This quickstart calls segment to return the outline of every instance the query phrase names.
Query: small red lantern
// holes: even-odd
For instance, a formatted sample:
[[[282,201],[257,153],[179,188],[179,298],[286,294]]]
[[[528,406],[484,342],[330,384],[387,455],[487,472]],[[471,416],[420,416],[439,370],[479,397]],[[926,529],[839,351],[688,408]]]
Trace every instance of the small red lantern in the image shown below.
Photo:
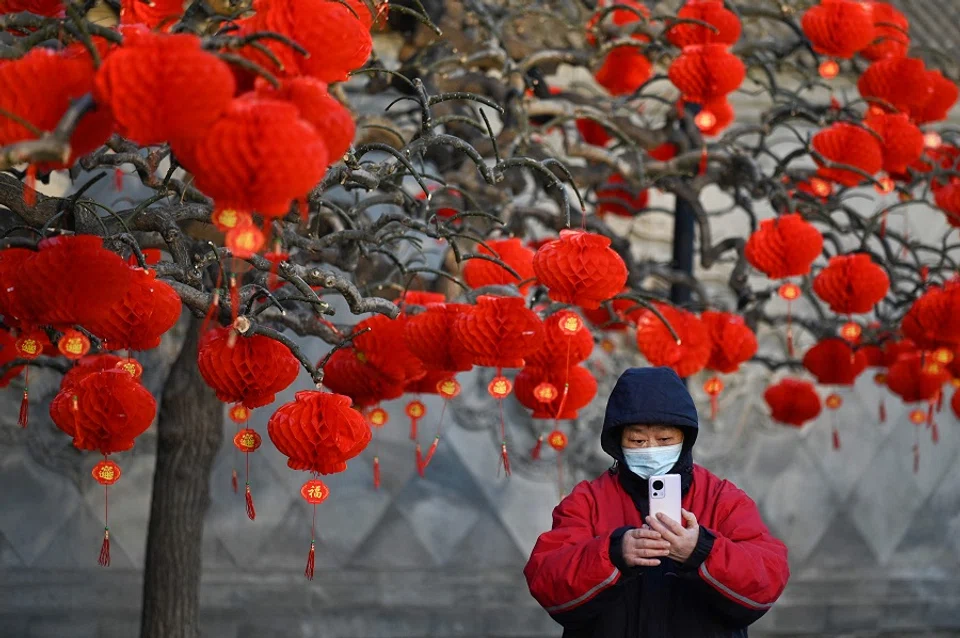
[[[559,430],[554,430],[547,437],[548,444],[558,453],[563,451],[566,447],[568,443],[568,438],[566,434]]]
[[[712,345],[710,358],[707,363],[706,367],[721,373],[729,373],[737,371],[742,363],[746,362],[756,354],[758,346],[756,337],[752,330],[747,326],[744,317],[730,313],[711,311],[704,311],[701,315],[701,319],[708,332]]]
[[[779,422],[800,427],[806,422],[817,417],[821,410],[820,399],[811,383],[795,379],[785,378],[778,383],[768,387],[763,396],[772,411],[772,418]]]
[[[739,88],[745,78],[746,70],[742,61],[723,44],[714,44],[693,45],[684,47],[680,55],[671,64],[668,70],[669,79],[681,92],[685,100],[702,104],[723,97]]]
[[[744,250],[745,257],[754,267],[772,279],[780,279],[808,274],[814,260],[822,253],[823,237],[817,229],[798,214],[792,213],[761,221],[759,229],[750,236]]]
[[[717,118],[715,114],[709,111],[702,110],[695,116],[694,121],[697,127],[702,131],[711,129],[717,122]]]
[[[706,394],[710,397],[711,409],[711,418],[715,420],[718,412],[718,398],[724,388],[724,383],[719,377],[715,376],[704,382],[703,388]]]
[[[262,249],[265,240],[265,236],[263,232],[253,224],[239,226],[231,229],[226,233],[225,244],[231,251],[235,257],[243,259],[251,257]]]
[[[418,422],[426,413],[426,407],[421,401],[415,400],[408,403],[405,408],[405,412],[410,419],[411,424],[410,433],[410,440],[417,440],[417,428]]]
[[[536,352],[525,358],[525,365],[544,368],[557,366],[565,369],[588,358],[594,347],[593,337],[578,314],[570,310],[562,310],[544,319],[544,343]]]
[[[860,325],[854,322],[846,322],[840,329],[840,336],[845,340],[851,343],[855,343],[860,337],[862,333],[862,329]]]
[[[453,328],[453,334],[473,356],[473,364],[501,368],[516,368],[524,365],[524,357],[532,354],[542,345],[544,337],[542,322],[526,305],[524,299],[519,297],[496,297],[485,295],[478,297],[476,306],[458,316]]]
[[[15,347],[20,358],[31,360],[35,359],[42,354],[44,346],[43,343],[46,339],[41,340],[40,336],[35,333],[31,333],[21,337],[15,341]]]
[[[241,403],[237,403],[231,407],[228,413],[231,420],[236,423],[245,423],[249,418],[252,411]]]
[[[521,293],[525,294],[533,283],[534,275],[533,265],[534,251],[524,245],[520,238],[510,238],[499,240],[487,240],[488,247],[478,243],[477,250],[478,254],[496,257],[519,274],[519,279],[497,263],[482,258],[468,259],[463,268],[463,279],[470,288],[477,288],[493,285],[517,285]]]
[[[952,351],[946,348],[939,348],[932,353],[933,360],[941,365],[946,366],[953,362],[955,355]]]
[[[817,53],[845,59],[849,59],[856,53],[869,46],[874,39],[875,35],[872,15],[867,5],[851,0],[822,0],[820,4],[812,7],[803,15],[801,22],[802,29]]]
[[[461,388],[460,384],[454,379],[441,380],[437,385],[438,394],[446,400],[452,399],[459,395]]]
[[[327,499],[330,493],[329,488],[321,481],[317,479],[312,479],[304,483],[300,491],[302,498],[312,505],[316,505],[320,504]]]
[[[817,296],[829,304],[832,311],[843,314],[865,313],[871,311],[876,304],[885,297],[889,289],[890,283],[888,275],[882,267],[874,263],[869,255],[864,253],[848,255],[840,255],[832,257],[827,266],[814,278],[813,289]]]
[[[832,410],[836,410],[842,407],[843,401],[842,397],[836,393],[832,393],[828,395],[825,401],[825,406]]]
[[[909,30],[909,22],[905,16],[892,5],[886,2],[871,2],[869,6],[875,30],[874,42],[859,52],[867,60],[877,60],[890,57],[896,58],[905,56],[910,45]]]
[[[423,312],[408,317],[403,328],[403,338],[405,344],[414,357],[420,360],[427,370],[466,371],[472,368],[472,356],[456,336],[453,325],[461,314],[473,308],[467,304],[443,303],[429,303]]]
[[[931,93],[931,79],[922,60],[907,57],[884,58],[875,62],[863,72],[858,80],[857,87],[862,97],[874,106],[882,110],[892,109],[897,112],[913,115],[922,111],[925,104],[929,101]]]
[[[548,288],[552,300],[577,305],[587,309],[597,309],[601,303],[622,291],[627,280],[627,269],[621,257],[610,248],[611,240],[605,236],[582,231],[565,229],[561,231],[559,238],[542,246],[534,256],[533,267],[538,280]]]
[[[927,414],[925,410],[919,409],[915,409],[910,412],[909,417],[912,424],[918,425],[922,425],[927,419]]]
[[[371,425],[378,428],[383,427],[389,420],[389,415],[387,411],[382,408],[375,408],[369,413],[368,418]]]
[[[840,66],[838,62],[832,59],[827,59],[819,65],[818,71],[821,77],[828,80],[834,78],[839,74]]]
[[[243,453],[250,453],[255,451],[261,446],[262,440],[260,435],[254,430],[250,428],[243,428],[235,436],[233,440],[235,447]]]
[[[836,122],[827,128],[823,129],[814,136],[811,142],[813,149],[827,161],[859,168],[860,173],[844,168],[832,168],[817,158],[814,158],[819,167],[817,173],[821,178],[831,180],[848,187],[855,186],[866,180],[866,176],[873,176],[883,168],[883,155],[880,143],[871,132],[853,124],[845,122]]]
[[[513,384],[509,379],[501,375],[494,377],[488,385],[488,393],[494,398],[498,400],[502,400],[512,392]]]
[[[666,34],[668,40],[676,46],[681,48],[692,45],[716,43],[731,45],[735,44],[740,38],[742,27],[737,15],[724,7],[724,3],[720,0],[694,0],[684,5],[677,13],[678,18],[686,20],[695,20],[712,26],[712,28],[695,23],[682,23],[671,26]]]
[[[838,338],[827,338],[820,341],[807,351],[803,358],[803,366],[816,377],[819,383],[826,385],[852,385],[856,379],[865,369],[868,363],[866,355],[861,350],[853,350],[847,342]]]
[[[637,318],[636,344],[639,350],[652,365],[672,367],[680,377],[687,377],[703,369],[709,360],[713,345],[706,327],[698,317],[688,311],[657,303],[657,308],[679,337],[675,339],[663,321],[651,311],[645,309]]]
[[[112,485],[118,481],[122,473],[120,467],[114,462],[110,460],[104,460],[97,463],[94,467],[91,473],[94,479],[100,484],[106,486]]]

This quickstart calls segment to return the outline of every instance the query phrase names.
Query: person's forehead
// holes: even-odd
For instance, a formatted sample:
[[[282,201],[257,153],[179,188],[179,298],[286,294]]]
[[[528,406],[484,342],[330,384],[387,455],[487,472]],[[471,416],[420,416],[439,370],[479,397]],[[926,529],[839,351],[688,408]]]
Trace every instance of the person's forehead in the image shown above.
[[[635,433],[656,433],[677,431],[680,429],[669,425],[645,424],[634,424],[625,426],[625,430]]]

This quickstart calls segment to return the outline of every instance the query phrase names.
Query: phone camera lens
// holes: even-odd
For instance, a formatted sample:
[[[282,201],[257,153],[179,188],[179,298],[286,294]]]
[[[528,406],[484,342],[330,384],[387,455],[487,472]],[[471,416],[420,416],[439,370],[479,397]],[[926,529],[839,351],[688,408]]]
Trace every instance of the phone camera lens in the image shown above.
[[[662,480],[655,480],[653,484],[653,488],[656,490],[660,490],[664,488],[664,484]]]

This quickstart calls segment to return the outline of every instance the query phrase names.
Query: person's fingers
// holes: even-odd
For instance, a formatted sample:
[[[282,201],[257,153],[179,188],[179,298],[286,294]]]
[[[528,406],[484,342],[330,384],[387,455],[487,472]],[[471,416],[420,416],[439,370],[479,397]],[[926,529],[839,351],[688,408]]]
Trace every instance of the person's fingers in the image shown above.
[[[672,518],[661,512],[657,516],[658,520],[671,532],[676,535],[683,535],[684,531],[684,527],[679,522],[672,519]]]
[[[666,556],[670,554],[670,547],[668,546],[664,548],[642,548],[637,552],[637,556],[641,558],[650,558],[662,556]]]
[[[654,567],[660,565],[660,560],[656,559],[641,559],[636,560],[636,565],[639,566]]]
[[[667,541],[673,540],[676,536],[669,528],[656,518],[652,516],[648,516],[646,520],[652,529],[660,533]]]
[[[656,540],[652,539],[643,539],[638,542],[638,546],[642,548],[668,548],[672,545],[670,542],[664,539],[660,539]]]
[[[691,512],[684,509],[685,510],[681,510],[682,517],[687,528],[694,527],[698,525],[697,517]]]
[[[660,533],[647,527],[646,528],[636,529],[632,530],[632,534],[635,538],[640,539],[642,538],[658,540],[662,537]]]

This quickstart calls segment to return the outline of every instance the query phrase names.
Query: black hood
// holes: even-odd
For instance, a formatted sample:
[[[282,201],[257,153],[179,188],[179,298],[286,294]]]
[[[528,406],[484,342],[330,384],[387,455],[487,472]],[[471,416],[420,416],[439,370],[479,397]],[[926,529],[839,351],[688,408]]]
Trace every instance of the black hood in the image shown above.
[[[629,471],[624,462],[621,444],[623,426],[636,424],[669,425],[681,428],[684,434],[683,446],[680,457],[670,472],[681,475],[682,490],[685,494],[692,484],[693,468],[692,449],[698,436],[698,416],[695,404],[683,381],[672,369],[665,367],[629,368],[619,378],[608,400],[601,436],[601,447],[618,462],[610,471],[619,475],[620,482],[631,497],[640,512],[645,515],[647,511],[647,481]]]

